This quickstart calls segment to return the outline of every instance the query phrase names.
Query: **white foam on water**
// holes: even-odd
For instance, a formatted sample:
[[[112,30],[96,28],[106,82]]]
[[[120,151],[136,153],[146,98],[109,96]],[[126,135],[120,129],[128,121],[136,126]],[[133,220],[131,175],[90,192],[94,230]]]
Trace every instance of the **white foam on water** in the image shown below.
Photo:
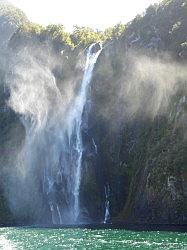
[[[0,235],[0,249],[3,250],[13,250],[17,249],[15,245],[3,235]]]

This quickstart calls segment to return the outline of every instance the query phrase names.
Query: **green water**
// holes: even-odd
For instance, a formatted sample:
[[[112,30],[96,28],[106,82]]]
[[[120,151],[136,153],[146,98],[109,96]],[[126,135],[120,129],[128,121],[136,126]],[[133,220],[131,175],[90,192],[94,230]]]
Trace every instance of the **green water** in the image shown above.
[[[27,249],[32,250],[41,249],[45,250],[58,249],[68,249],[66,250],[77,249],[85,250],[94,249],[92,250],[99,249],[105,250],[112,249],[119,250],[123,249],[128,250],[141,249],[139,250],[150,249],[168,249],[166,250],[175,249],[187,249],[187,234],[178,233],[160,232],[137,232],[122,230],[116,230],[112,229],[100,230],[78,229],[42,229],[20,228],[0,228],[0,249],[7,250],[16,249],[20,250]]]

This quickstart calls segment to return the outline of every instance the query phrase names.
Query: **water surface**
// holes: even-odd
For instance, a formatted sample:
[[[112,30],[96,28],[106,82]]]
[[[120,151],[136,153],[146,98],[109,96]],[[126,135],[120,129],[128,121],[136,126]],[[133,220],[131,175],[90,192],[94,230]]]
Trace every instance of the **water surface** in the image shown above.
[[[169,250],[172,249],[182,249],[187,250],[187,233],[159,232],[136,232],[124,230],[110,229],[101,230],[81,229],[48,229],[26,228],[0,228],[0,249],[7,250],[15,249],[22,250],[28,249],[31,250],[41,249],[43,250],[62,249],[69,250],[73,249],[88,250],[92,250],[99,249],[106,250],[110,249],[121,250],[123,249],[128,250],[141,249],[139,250],[150,249],[158,249],[156,250],[163,249]]]

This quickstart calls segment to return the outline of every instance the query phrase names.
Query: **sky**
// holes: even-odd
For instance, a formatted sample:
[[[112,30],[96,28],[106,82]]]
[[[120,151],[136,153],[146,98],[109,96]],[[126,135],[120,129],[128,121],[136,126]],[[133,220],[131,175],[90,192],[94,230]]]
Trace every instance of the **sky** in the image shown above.
[[[158,0],[95,0],[91,1],[87,0],[8,0],[13,4],[21,9],[26,14],[30,21],[35,22],[41,24],[45,26],[52,23],[57,24],[63,24],[69,32],[73,29],[73,25],[86,26],[102,30],[108,27],[113,26],[119,22],[126,23],[134,18],[137,14],[141,14],[149,5],[160,1]]]

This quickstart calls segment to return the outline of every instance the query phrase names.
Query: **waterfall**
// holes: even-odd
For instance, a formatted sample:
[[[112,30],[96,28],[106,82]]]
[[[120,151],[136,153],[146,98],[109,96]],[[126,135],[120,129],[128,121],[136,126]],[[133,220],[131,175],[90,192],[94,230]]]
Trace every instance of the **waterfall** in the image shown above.
[[[110,219],[110,203],[109,199],[110,195],[110,187],[108,183],[107,186],[106,184],[104,188],[105,192],[105,211],[104,220],[104,224],[106,224]]]
[[[74,148],[74,175],[73,191],[74,201],[74,218],[77,222],[80,211],[79,196],[79,195],[81,180],[81,166],[82,162],[83,148],[82,133],[81,128],[83,116],[83,113],[87,98],[88,88],[91,81],[94,66],[101,51],[101,47],[95,54],[93,50],[95,44],[92,44],[89,48],[88,50],[85,68],[84,74],[80,90],[77,97],[76,96],[75,102],[70,112],[69,125],[70,125],[68,133],[70,143],[72,140],[72,144],[71,147]]]
[[[77,155],[77,156],[74,163],[75,167],[75,171],[74,190],[73,189],[75,203],[74,204],[74,211],[75,221],[77,221],[79,214],[79,192],[81,181],[81,167],[83,151],[83,145],[81,133],[81,127],[83,116],[84,107],[85,107],[88,90],[89,85],[91,81],[93,69],[101,50],[99,50],[95,53],[91,52],[94,46],[94,44],[92,44],[89,48],[88,52],[87,57],[84,75],[83,78],[81,88],[75,102],[72,113],[73,113],[71,124],[74,124],[74,128],[70,131],[69,136],[70,134],[70,139],[73,135],[74,130],[76,133],[76,135],[74,144]]]
[[[97,146],[93,137],[92,140],[95,151],[96,155],[98,153]]]
[[[95,51],[95,44],[92,44],[88,49],[84,73],[82,82],[78,93],[69,110],[66,118],[63,133],[60,135],[62,136],[61,143],[61,154],[59,164],[57,177],[57,181],[53,181],[51,186],[51,177],[49,176],[47,177],[48,181],[48,186],[53,188],[53,190],[49,190],[49,193],[54,193],[51,201],[57,209],[56,213],[60,219],[57,221],[61,224],[63,220],[62,217],[69,217],[68,223],[79,223],[80,207],[80,195],[81,175],[82,159],[84,148],[82,137],[82,123],[86,121],[84,121],[84,112],[86,108],[87,96],[89,88],[91,81],[93,70],[98,57],[101,52],[101,47]],[[60,212],[64,213],[63,208],[62,208],[64,204],[60,204],[59,199],[54,200],[54,196],[56,196],[57,191],[63,184],[63,193],[65,202],[67,206],[67,210],[66,215],[62,216]],[[54,191],[54,182],[58,187]],[[94,140],[93,139],[95,149],[96,147]],[[53,209],[50,211],[54,213]]]

